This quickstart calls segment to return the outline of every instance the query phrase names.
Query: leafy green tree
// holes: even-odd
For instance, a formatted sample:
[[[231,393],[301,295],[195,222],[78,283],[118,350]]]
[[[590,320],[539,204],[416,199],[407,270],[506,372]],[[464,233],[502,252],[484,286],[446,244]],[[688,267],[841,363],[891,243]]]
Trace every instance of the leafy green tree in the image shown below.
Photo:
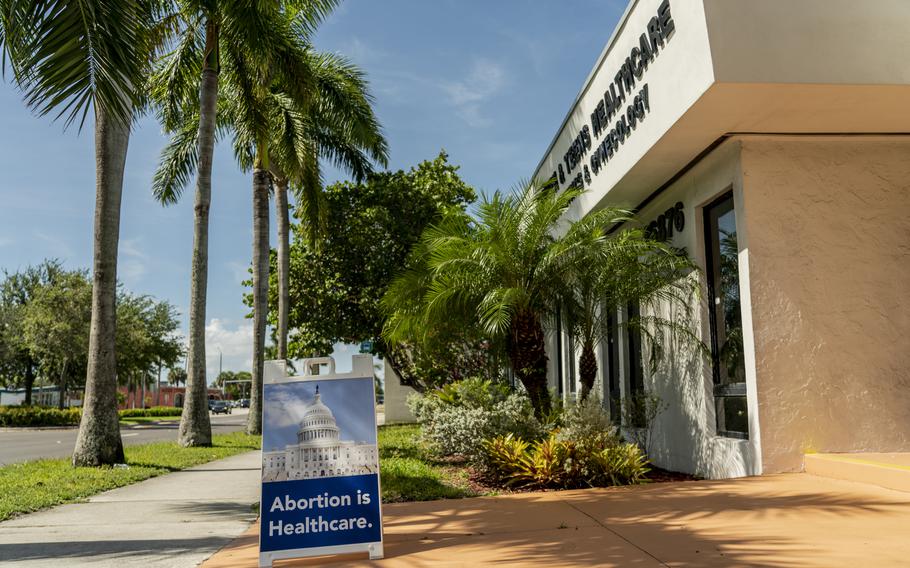
[[[117,341],[118,355],[118,377],[130,387],[135,385],[141,388],[143,404],[145,400],[144,392],[150,377],[162,367],[174,365],[183,353],[181,340],[177,334],[179,327],[179,322],[176,310],[169,302],[159,302],[149,296],[121,292],[117,310],[118,318]]]
[[[245,384],[236,383],[224,384],[228,381],[252,381],[252,374],[246,371],[235,372],[231,371],[222,371],[214,381],[213,386],[220,388],[226,391],[232,399],[237,399],[244,398],[246,394],[250,392],[250,384]]]
[[[400,310],[391,314],[385,330],[386,338],[395,341],[410,330],[435,327],[455,314],[471,314],[477,325],[493,338],[503,342],[514,373],[527,391],[538,417],[546,416],[550,410],[550,398],[547,386],[547,356],[545,350],[544,322],[556,312],[563,291],[571,282],[571,269],[578,264],[581,251],[606,238],[605,233],[616,218],[612,211],[596,211],[579,222],[561,228],[560,221],[572,203],[584,190],[573,188],[558,192],[530,183],[511,195],[496,193],[478,206],[476,217],[460,212],[447,216],[442,222],[427,229],[422,237],[429,279],[417,292],[421,295],[421,309]]]
[[[189,166],[169,173],[160,167],[153,182],[154,193],[164,204],[176,201],[195,169],[197,179],[194,206],[194,234],[189,321],[188,394],[179,429],[178,442],[184,446],[207,446],[211,444],[211,431],[206,395],[205,319],[208,266],[208,226],[211,197],[211,176],[216,130],[219,125],[219,77],[223,71],[229,83],[248,93],[261,89],[261,73],[270,72],[297,79],[289,84],[303,97],[312,80],[305,66],[300,65],[303,50],[300,39],[309,36],[315,27],[337,4],[338,0],[302,0],[282,2],[211,2],[207,0],[191,0],[180,3],[181,31],[169,54],[164,57],[153,81],[153,90],[165,129],[185,142],[180,148],[187,159],[175,161]],[[265,171],[254,175],[254,194],[258,197],[266,183]],[[264,122],[259,117],[250,117],[249,124]],[[293,12],[289,19],[286,10]]]
[[[60,388],[59,407],[63,407],[68,386],[80,386],[86,368],[90,330],[92,287],[84,271],[73,271],[60,273],[52,283],[39,287],[27,305],[22,323],[22,333],[29,350],[40,362],[43,373],[55,381]]]
[[[60,262],[56,260],[46,260],[39,265],[29,267],[15,273],[3,272],[3,281],[0,285],[0,371],[9,386],[23,386],[25,390],[24,404],[28,405],[32,404],[32,389],[35,382],[38,361],[30,350],[22,332],[25,309],[39,289],[54,282],[64,271]]]
[[[296,237],[290,247],[289,288],[289,356],[299,358],[328,353],[336,342],[355,343],[370,339],[374,340],[374,353],[385,358],[390,354],[389,346],[380,340],[384,317],[377,304],[395,275],[405,268],[412,246],[417,243],[425,226],[440,219],[448,209],[462,210],[475,199],[475,193],[459,176],[457,167],[449,163],[445,152],[433,160],[424,162],[407,171],[372,173],[362,183],[348,182],[335,183],[325,189],[324,200],[327,224],[323,237],[316,244],[308,238],[309,227],[303,219],[291,227]],[[277,303],[280,283],[274,277],[270,283],[270,303]],[[274,327],[276,323],[274,312],[270,320]],[[304,215],[298,210],[297,219]]]
[[[185,385],[187,380],[187,375],[186,370],[180,367],[170,368],[168,375],[168,382],[179,387],[181,384]]]
[[[124,170],[131,122],[143,102],[144,92],[142,88],[156,43],[161,37],[161,29],[155,26],[161,4],[155,1],[84,0],[79,2],[56,0],[0,0],[0,47],[4,64],[9,63],[13,79],[22,91],[27,105],[41,115],[56,112],[68,125],[78,120],[81,128],[90,110],[94,111],[96,178],[96,202],[94,226],[93,283],[90,341],[83,413],[73,459],[74,465],[95,466],[122,462],[124,458],[119,430],[116,395],[115,313],[120,212]]]

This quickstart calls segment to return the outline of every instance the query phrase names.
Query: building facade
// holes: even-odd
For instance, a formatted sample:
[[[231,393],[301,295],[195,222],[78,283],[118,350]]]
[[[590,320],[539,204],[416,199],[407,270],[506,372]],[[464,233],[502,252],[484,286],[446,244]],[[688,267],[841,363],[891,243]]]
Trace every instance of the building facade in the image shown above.
[[[709,356],[682,340],[666,337],[655,365],[649,365],[652,346],[621,325],[640,310],[631,305],[613,315],[618,326],[598,352],[598,387],[604,399],[626,399],[638,392],[654,393],[667,405],[652,429],[652,460],[660,467],[717,478],[801,470],[807,452],[910,451],[910,114],[909,3],[902,0],[762,0],[632,0],[539,165],[535,178],[556,178],[561,189],[577,183],[588,190],[572,207],[568,217],[576,220],[603,206],[620,206],[636,210],[640,223],[697,261],[701,297],[693,299],[683,322],[679,311],[668,305],[653,308],[685,325],[708,346]],[[576,351],[573,339],[558,329],[548,341],[550,387],[568,399],[577,391]]]
[[[378,472],[378,450],[376,444],[359,443],[340,439],[340,431],[332,411],[323,403],[317,386],[313,402],[306,408],[297,433],[297,443],[286,446],[283,450],[263,451],[263,481],[278,481],[366,474]]]

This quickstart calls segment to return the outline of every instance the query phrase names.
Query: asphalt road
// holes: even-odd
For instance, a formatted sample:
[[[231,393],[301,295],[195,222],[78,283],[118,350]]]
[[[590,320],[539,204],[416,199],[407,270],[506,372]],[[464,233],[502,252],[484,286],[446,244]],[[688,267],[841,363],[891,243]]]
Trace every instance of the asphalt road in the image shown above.
[[[74,427],[57,429],[0,429],[0,465],[33,460],[48,457],[67,457],[71,455],[75,445],[78,429]],[[152,425],[148,424],[120,428],[124,445],[132,445],[156,441],[176,440],[178,421]],[[211,415],[213,433],[225,433],[245,429],[248,409],[234,409],[231,415]]]

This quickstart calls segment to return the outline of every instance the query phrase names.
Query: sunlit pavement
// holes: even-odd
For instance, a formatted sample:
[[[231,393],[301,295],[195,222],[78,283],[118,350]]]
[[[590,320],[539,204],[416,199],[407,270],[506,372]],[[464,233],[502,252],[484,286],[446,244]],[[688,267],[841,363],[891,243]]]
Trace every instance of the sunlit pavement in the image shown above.
[[[802,474],[782,474],[733,480],[668,483],[634,487],[520,494],[507,496],[386,505],[383,509],[385,533],[385,559],[371,564],[361,555],[275,562],[276,567],[321,565],[418,567],[441,566],[693,566],[810,567],[906,566],[910,557],[910,494],[870,485]],[[203,564],[204,568],[243,568],[257,566],[258,522],[248,532]]]

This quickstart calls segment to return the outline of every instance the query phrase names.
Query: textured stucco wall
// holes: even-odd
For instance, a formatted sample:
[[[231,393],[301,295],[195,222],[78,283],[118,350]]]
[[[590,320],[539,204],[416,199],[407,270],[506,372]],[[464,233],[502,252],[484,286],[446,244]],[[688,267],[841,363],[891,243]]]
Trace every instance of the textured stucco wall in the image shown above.
[[[385,420],[385,424],[406,423],[411,423],[416,422],[416,418],[410,411],[407,405],[407,398],[410,394],[415,392],[412,388],[401,385],[399,377],[387,361],[384,364],[384,375],[385,379],[384,388],[384,398]]]
[[[910,137],[756,137],[742,138],[743,206],[749,237],[749,264],[764,473],[800,470],[805,452],[910,451]]]

